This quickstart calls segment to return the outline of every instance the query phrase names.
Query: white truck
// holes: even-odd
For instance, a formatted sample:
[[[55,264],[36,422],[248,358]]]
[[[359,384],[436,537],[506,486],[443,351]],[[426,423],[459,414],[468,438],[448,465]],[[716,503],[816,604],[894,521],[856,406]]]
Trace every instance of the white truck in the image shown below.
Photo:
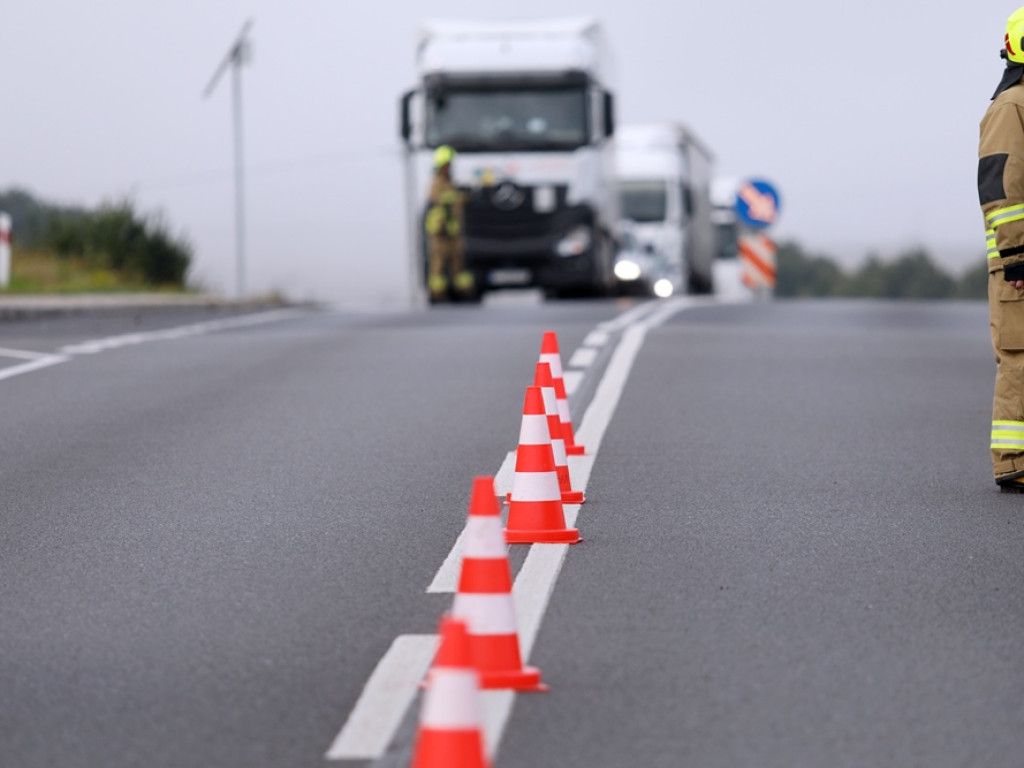
[[[621,197],[621,214],[641,248],[675,271],[677,280],[691,294],[705,294],[713,292],[714,280],[715,240],[710,193],[713,155],[692,132],[676,122],[621,125],[616,134],[617,174]]]
[[[464,266],[474,274],[479,296],[492,289],[511,287],[540,287],[548,297],[609,294],[614,288],[615,228],[619,202],[615,179],[613,96],[609,86],[608,54],[599,21],[588,19],[507,23],[429,22],[422,25],[417,50],[418,83],[401,98],[401,133],[405,149],[405,175],[412,268],[418,280],[425,272],[426,241],[422,224],[431,177],[433,151],[440,145],[451,145],[458,153],[453,165],[453,181],[466,193]]]

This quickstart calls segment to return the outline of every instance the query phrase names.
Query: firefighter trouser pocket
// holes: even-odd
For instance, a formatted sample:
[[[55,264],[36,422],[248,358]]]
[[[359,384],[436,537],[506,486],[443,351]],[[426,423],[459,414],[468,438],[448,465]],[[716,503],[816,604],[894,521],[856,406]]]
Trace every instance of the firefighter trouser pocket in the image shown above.
[[[997,271],[990,274],[991,309],[993,313],[993,341],[997,349],[1011,352],[1024,350],[1024,291],[1017,289],[1003,279],[1003,272]]]

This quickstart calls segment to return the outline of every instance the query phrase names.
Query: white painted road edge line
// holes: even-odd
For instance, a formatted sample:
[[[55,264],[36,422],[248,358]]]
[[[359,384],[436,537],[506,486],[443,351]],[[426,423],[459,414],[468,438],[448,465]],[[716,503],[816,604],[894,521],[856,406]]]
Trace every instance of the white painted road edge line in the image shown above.
[[[181,338],[234,328],[252,326],[293,317],[305,313],[301,310],[284,309],[245,315],[218,320],[207,321],[148,332],[131,333],[83,342],[63,347],[60,352],[64,354],[93,354],[104,351],[143,343]]]
[[[222,320],[208,321],[149,332],[126,334],[98,339],[62,347],[56,355],[0,348],[0,357],[13,357],[31,360],[27,363],[0,369],[0,381],[70,361],[74,355],[93,354],[130,345],[204,334],[234,328],[250,326],[284,319],[303,314],[302,310],[285,309],[245,315]]]
[[[31,372],[62,363],[67,362],[70,358],[63,355],[43,355],[29,362],[22,364],[0,369],[0,380],[8,379],[15,376]]]
[[[325,756],[327,760],[348,759],[373,759],[384,753],[394,731],[399,727],[405,711],[387,707],[385,700],[395,695],[411,700],[416,694],[419,684],[428,671],[439,645],[439,635],[403,635],[396,638],[369,678],[364,693],[353,710],[345,727],[339,734]],[[382,722],[381,717],[391,718]]]
[[[430,665],[414,678],[397,683],[389,676],[396,671],[417,668],[416,660],[388,659],[380,678],[390,681],[385,689],[376,681],[377,671],[368,680],[350,716],[325,755],[327,760],[374,759],[382,756],[417,692],[419,683]],[[578,442],[587,447],[588,455],[569,457],[579,488],[585,490],[601,440],[614,412],[637,354],[648,330],[661,324],[677,312],[692,305],[685,297],[657,303],[650,317],[628,325],[612,357],[576,434]],[[569,545],[533,544],[512,585],[521,653],[524,662],[528,659]],[[490,756],[495,755],[515,700],[513,691],[484,691],[483,695],[485,739]],[[455,591],[460,555],[453,555],[457,548],[461,554],[461,534],[427,591]],[[574,526],[580,505],[564,505],[566,525]],[[395,640],[386,657],[416,650]],[[379,751],[367,754],[367,744],[379,745]],[[501,465],[506,469],[512,451]],[[641,305],[646,311],[653,307]]]
[[[10,357],[27,360],[33,360],[48,357],[49,353],[41,353],[24,350],[5,348],[0,348],[0,357]]]

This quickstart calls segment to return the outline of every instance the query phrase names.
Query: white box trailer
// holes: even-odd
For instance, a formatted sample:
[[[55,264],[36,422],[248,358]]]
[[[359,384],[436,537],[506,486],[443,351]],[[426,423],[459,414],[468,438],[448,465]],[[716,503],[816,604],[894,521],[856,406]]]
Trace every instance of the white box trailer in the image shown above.
[[[480,292],[508,286],[541,287],[548,296],[606,294],[614,288],[615,227],[619,200],[615,185],[613,96],[609,86],[608,57],[600,24],[594,19],[507,23],[432,22],[422,25],[417,52],[418,83],[401,100],[401,133],[405,146],[407,202],[414,269],[424,269],[426,246],[422,223],[432,172],[432,154],[439,145],[451,145],[458,153],[453,165],[453,181],[466,192],[465,264],[474,274]]]
[[[691,294],[712,293],[714,281],[715,235],[712,221],[711,184],[713,155],[693,133],[679,123],[665,122],[619,126],[616,136],[617,173],[621,196],[622,217],[626,220],[641,248],[657,255],[679,273],[679,280]]]

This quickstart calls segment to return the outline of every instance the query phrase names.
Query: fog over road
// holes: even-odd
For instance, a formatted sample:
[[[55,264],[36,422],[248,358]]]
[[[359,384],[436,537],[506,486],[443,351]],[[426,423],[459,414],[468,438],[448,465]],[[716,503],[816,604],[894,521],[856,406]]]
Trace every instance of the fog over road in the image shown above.
[[[552,690],[515,696],[494,741],[496,766],[948,766],[1024,764],[1024,678],[1019,649],[1024,630],[1024,498],[997,492],[986,451],[994,367],[983,303],[782,302],[729,305],[683,299],[660,303],[510,301],[391,314],[359,314],[298,308],[241,314],[197,308],[117,310],[0,322],[0,576],[0,762],[5,766],[377,766],[409,764],[420,701],[411,701],[378,754],[357,759],[327,759],[376,668],[398,637],[432,634],[452,595],[428,590],[462,529],[473,477],[498,473],[518,439],[525,386],[531,382],[544,330],[558,333],[575,424],[608,422],[587,462],[586,501],[575,519],[585,541],[567,548],[528,655]],[[522,573],[530,546],[510,550],[514,576]]]

